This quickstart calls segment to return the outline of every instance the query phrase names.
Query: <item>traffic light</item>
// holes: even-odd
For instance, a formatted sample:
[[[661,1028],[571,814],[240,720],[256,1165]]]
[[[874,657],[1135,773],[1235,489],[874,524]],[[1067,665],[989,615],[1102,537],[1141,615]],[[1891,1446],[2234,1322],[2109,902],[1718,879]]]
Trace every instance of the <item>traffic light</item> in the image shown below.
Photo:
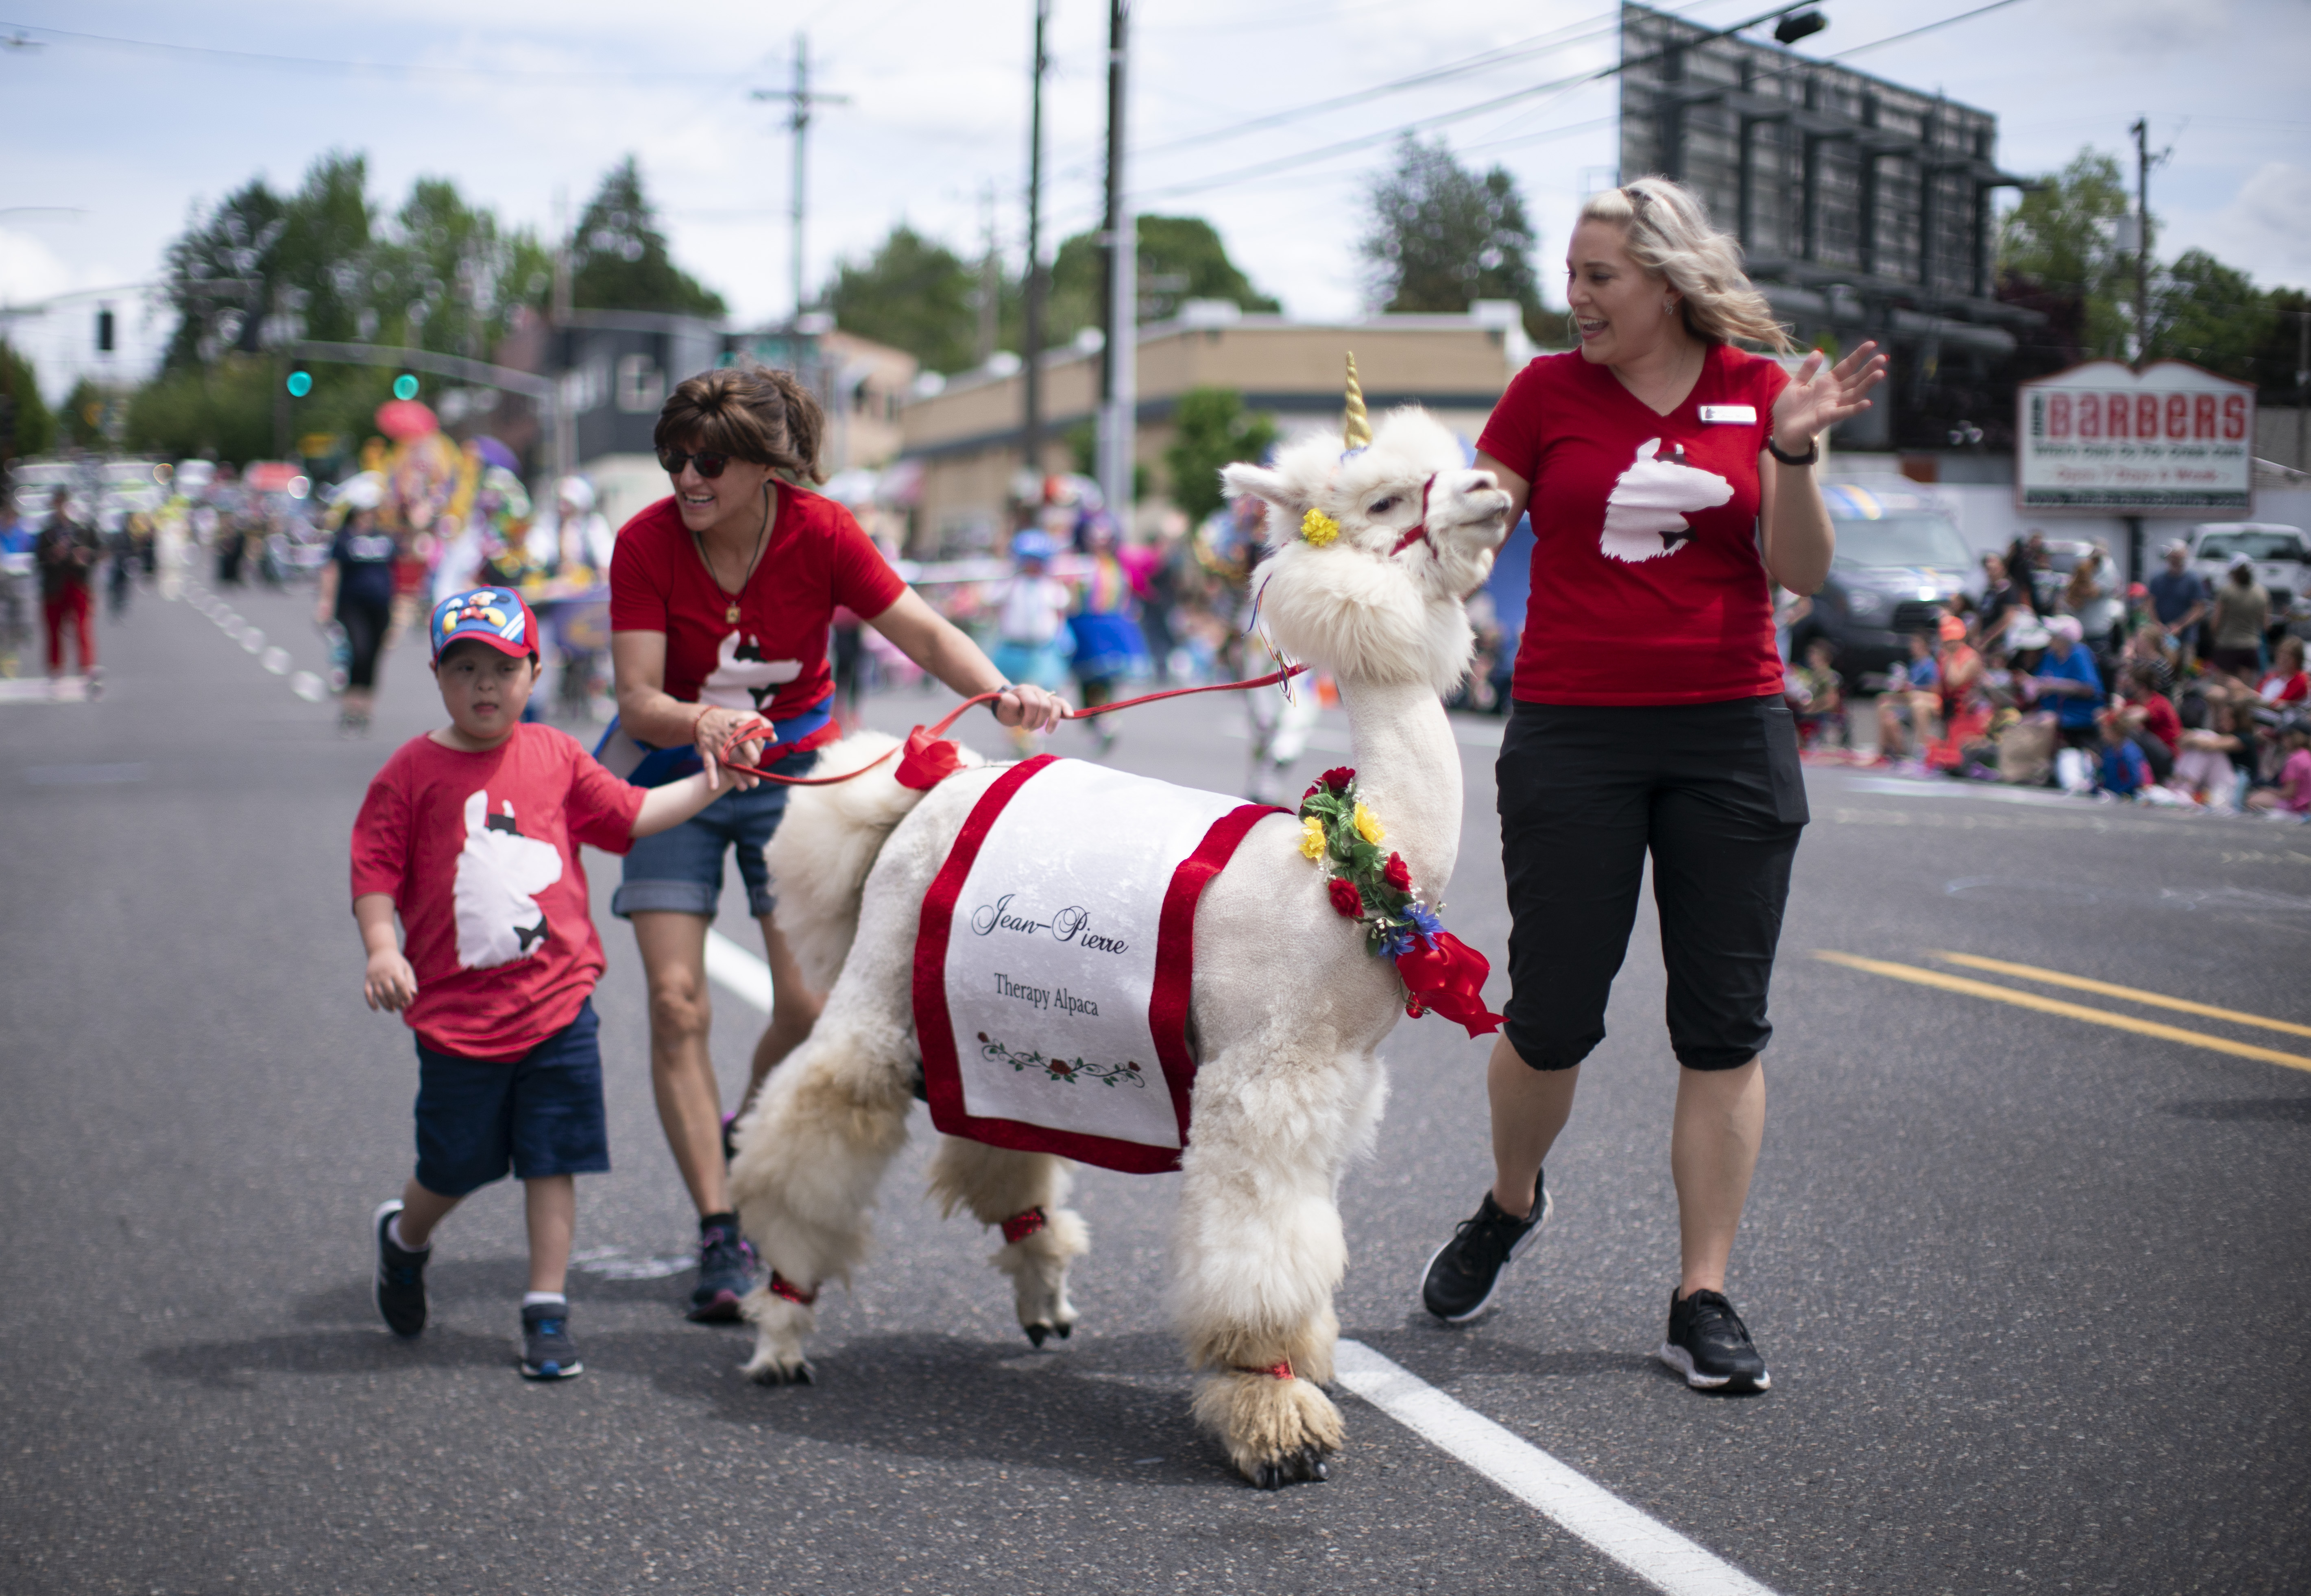
[[[1783,45],[1789,46],[1826,28],[1827,21],[1818,9],[1784,13],[1776,24],[1774,32],[1775,39]]]
[[[99,353],[107,353],[115,352],[115,312],[108,308],[99,310],[96,324],[96,344]]]
[[[415,398],[419,391],[419,380],[414,374],[403,373],[396,378],[392,386],[392,392],[397,399],[406,401]]]
[[[290,371],[286,379],[285,386],[291,397],[301,399],[310,393],[313,386],[313,379],[310,372],[302,370]]]

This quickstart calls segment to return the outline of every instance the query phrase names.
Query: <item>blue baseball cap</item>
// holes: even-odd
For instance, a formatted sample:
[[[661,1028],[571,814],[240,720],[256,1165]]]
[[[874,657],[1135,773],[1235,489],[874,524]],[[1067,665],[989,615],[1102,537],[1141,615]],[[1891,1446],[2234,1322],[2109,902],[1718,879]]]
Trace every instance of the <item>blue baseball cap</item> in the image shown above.
[[[536,620],[519,594],[504,588],[490,587],[452,595],[440,602],[432,612],[429,632],[432,661],[437,665],[446,646],[465,638],[477,639],[510,656],[527,658],[538,652]]]
[[[1030,528],[1016,533],[1010,542],[1010,553],[1015,559],[1049,561],[1054,554],[1054,545],[1049,536],[1038,529]]]

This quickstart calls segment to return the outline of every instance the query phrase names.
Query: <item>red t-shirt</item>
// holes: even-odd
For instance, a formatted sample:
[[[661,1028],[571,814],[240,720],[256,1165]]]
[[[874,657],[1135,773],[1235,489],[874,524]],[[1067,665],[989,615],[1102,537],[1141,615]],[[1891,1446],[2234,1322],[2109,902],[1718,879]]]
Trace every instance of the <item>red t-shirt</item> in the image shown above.
[[[2171,702],[2163,695],[2156,693],[2140,694],[2131,692],[2124,695],[2125,703],[2141,707],[2145,711],[2144,729],[2158,738],[2171,753],[2177,751],[2182,728],[2178,714]]]
[[[1492,413],[1478,449],[1530,482],[1530,510],[1535,534],[1527,615],[1512,686],[1516,700],[1551,704],[1641,705],[1719,702],[1781,693],[1783,669],[1775,645],[1769,582],[1757,545],[1760,457],[1770,429],[1772,404],[1788,379],[1778,362],[1722,345],[1710,347],[1693,392],[1669,415],[1658,414],[1630,394],[1609,369],[1572,352],[1538,357],[1516,375]]]
[[[371,781],[352,836],[352,894],[386,894],[396,903],[419,990],[404,1018],[433,1051],[486,1060],[514,1060],[572,1022],[605,968],[577,842],[624,854],[646,793],[611,775],[567,734],[543,724],[520,724],[506,742],[486,753],[460,753],[422,736],[400,746]]]
[[[659,632],[667,639],[663,690],[672,697],[783,720],[828,700],[833,689],[827,658],[828,630],[836,606],[846,606],[863,617],[879,616],[905,591],[905,585],[845,508],[825,497],[779,484],[777,511],[758,567],[737,600],[739,619],[728,619],[730,599],[711,577],[671,495],[637,514],[618,534],[611,565],[611,630]]]

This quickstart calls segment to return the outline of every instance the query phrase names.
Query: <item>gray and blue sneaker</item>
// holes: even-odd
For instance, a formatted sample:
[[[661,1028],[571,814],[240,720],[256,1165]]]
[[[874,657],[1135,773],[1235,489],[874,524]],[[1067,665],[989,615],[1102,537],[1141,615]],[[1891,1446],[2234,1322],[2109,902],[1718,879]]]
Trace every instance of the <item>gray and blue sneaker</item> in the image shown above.
[[[692,1295],[688,1318],[694,1322],[733,1322],[741,1319],[740,1302],[754,1286],[755,1252],[739,1232],[735,1214],[709,1216],[702,1221],[698,1283]]]
[[[583,1365],[568,1330],[569,1309],[566,1302],[528,1304],[522,1308],[523,1349],[520,1371],[525,1378],[542,1381],[574,1378],[583,1373]]]
[[[403,1210],[404,1203],[397,1198],[381,1204],[373,1216],[373,1229],[378,1260],[373,1298],[381,1315],[395,1335],[406,1339],[417,1336],[426,1324],[428,1305],[423,1274],[431,1251],[409,1252],[392,1242],[390,1229],[393,1219]]]

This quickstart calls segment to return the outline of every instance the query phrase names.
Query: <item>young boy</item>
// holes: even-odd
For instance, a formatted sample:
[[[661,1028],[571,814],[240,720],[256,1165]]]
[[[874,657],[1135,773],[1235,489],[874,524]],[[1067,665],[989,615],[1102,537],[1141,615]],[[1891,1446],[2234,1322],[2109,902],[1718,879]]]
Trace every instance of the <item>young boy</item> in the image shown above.
[[[540,1381],[577,1376],[583,1367],[570,1335],[564,1283],[575,1219],[574,1174],[609,1169],[592,988],[605,968],[577,843],[623,854],[633,840],[682,823],[717,796],[703,773],[646,791],[612,776],[564,732],[520,720],[539,671],[537,622],[517,593],[490,587],[450,596],[434,608],[429,626],[432,667],[451,725],[404,744],[372,781],[352,833],[352,904],[368,955],[364,993],[371,1008],[401,1011],[415,1035],[422,1078],[415,1110],[418,1164],[401,1197],[380,1205],[374,1217],[377,1307],[396,1335],[415,1337],[427,1321],[423,1273],[435,1226],[469,1193],[512,1171],[525,1184],[530,1259],[520,1373]],[[407,938],[406,954],[396,944],[396,911]],[[754,779],[724,772],[743,790]]]

